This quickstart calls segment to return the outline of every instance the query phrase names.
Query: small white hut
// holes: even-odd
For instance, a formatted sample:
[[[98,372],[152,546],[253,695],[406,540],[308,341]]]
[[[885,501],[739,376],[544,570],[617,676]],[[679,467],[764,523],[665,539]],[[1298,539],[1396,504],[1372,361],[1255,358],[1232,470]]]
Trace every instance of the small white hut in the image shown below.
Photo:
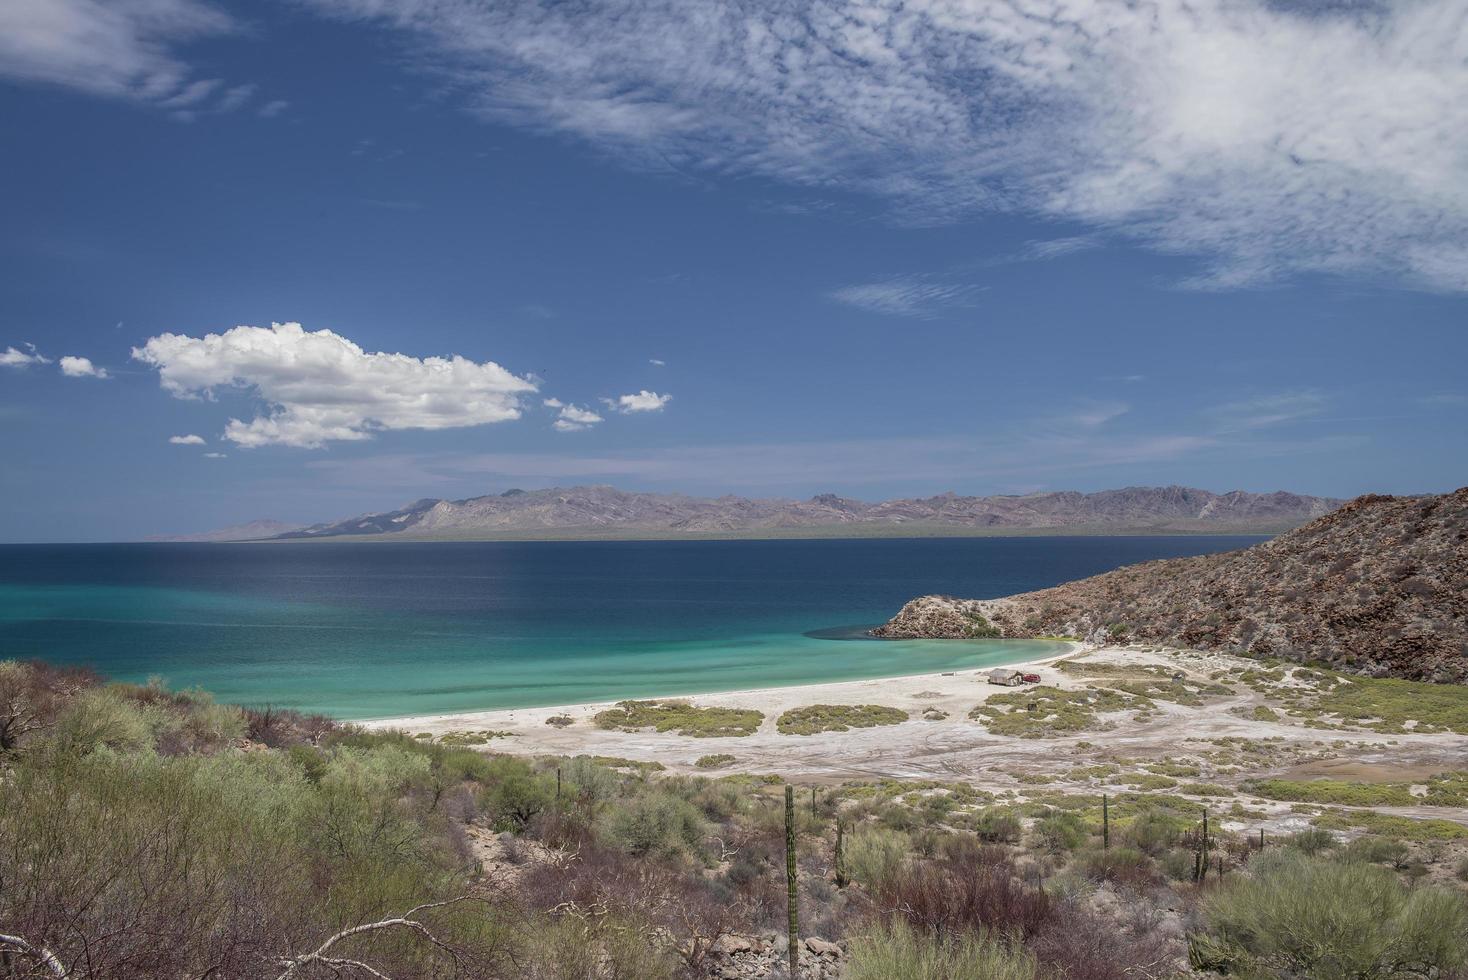
[[[1019,686],[1023,684],[1023,675],[1021,671],[1008,668],[995,668],[988,673],[988,683],[1003,686]]]

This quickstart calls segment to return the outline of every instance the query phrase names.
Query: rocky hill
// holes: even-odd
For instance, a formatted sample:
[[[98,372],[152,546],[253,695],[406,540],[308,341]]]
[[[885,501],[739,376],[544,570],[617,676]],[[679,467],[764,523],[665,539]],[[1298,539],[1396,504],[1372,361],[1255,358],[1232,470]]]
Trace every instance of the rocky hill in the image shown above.
[[[962,496],[954,494],[871,503],[826,493],[804,500],[749,498],[731,495],[714,498],[631,492],[603,486],[523,490],[459,500],[422,499],[399,509],[315,525],[278,535],[287,538],[383,535],[426,537],[564,536],[570,533],[613,536],[620,534],[665,536],[788,533],[824,529],[833,533],[887,534],[1046,529],[1058,532],[1275,533],[1329,512],[1341,504],[1340,500],[1281,492],[1258,494],[1235,491],[1223,494],[1183,487],[1135,488],[1088,493],[1069,491],[1006,496]]]
[[[1363,496],[1330,514],[1272,540],[1241,551],[1144,563],[1036,592],[985,601],[926,596],[910,601],[891,622],[873,632],[886,637],[1042,636],[1073,635],[1097,641],[1148,641],[1326,663],[1363,674],[1468,683],[1468,487],[1449,494],[1417,497]]]

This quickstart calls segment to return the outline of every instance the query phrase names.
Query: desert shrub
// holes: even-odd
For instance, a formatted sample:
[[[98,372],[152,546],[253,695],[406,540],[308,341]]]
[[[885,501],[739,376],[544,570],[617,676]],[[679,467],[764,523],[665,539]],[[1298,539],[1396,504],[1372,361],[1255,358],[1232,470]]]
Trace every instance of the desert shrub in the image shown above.
[[[1109,882],[1139,888],[1149,887],[1159,882],[1159,876],[1151,859],[1139,850],[1123,847],[1115,847],[1108,849],[1094,849],[1083,852],[1077,856],[1077,867],[1092,880]]]
[[[554,784],[543,775],[535,772],[522,760],[509,757],[500,757],[493,760],[485,777],[486,785],[480,796],[480,804],[501,829],[521,832],[536,817],[554,803]]]
[[[97,675],[86,669],[54,667],[40,662],[30,661],[2,660],[0,664],[0,754],[13,752],[32,736],[49,729],[68,702],[80,692],[96,686],[99,682]]]
[[[701,756],[695,761],[695,767],[699,769],[716,769],[725,767],[735,762],[735,758],[732,754],[718,753]]]
[[[1196,872],[1196,852],[1180,848],[1174,848],[1165,851],[1157,856],[1156,860],[1161,871],[1168,879],[1175,881],[1184,881],[1192,879]]]
[[[1409,847],[1400,841],[1367,836],[1351,841],[1337,853],[1341,860],[1352,860],[1375,864],[1386,864],[1400,870],[1408,866],[1411,857]]]
[[[1232,876],[1204,902],[1203,913],[1213,944],[1193,954],[1196,965],[1204,952],[1243,965],[1247,971],[1324,979],[1341,977],[1382,978],[1434,975],[1468,967],[1468,908],[1460,896],[1432,887],[1405,888],[1390,870],[1359,862],[1322,860],[1286,849],[1262,853],[1251,864],[1251,874]]]
[[[1159,809],[1146,809],[1139,813],[1122,828],[1122,838],[1133,847],[1146,854],[1154,856],[1168,849],[1177,839],[1180,829],[1178,818]]]
[[[922,931],[941,936],[954,936],[978,929],[988,929],[998,934],[1028,937],[1037,933],[1052,914],[1052,900],[1044,891],[1021,882],[1002,848],[983,848],[962,857],[911,863],[883,879],[873,890],[878,906],[888,915]]]
[[[655,790],[646,792],[615,806],[607,818],[608,838],[633,855],[678,855],[694,853],[704,836],[705,826],[701,814],[690,802],[665,792]]]
[[[545,720],[545,724],[558,728],[564,728],[574,724],[574,720],[571,716],[563,714],[549,716]]]
[[[845,976],[850,980],[951,980],[970,977],[988,980],[1036,980],[1037,968],[1034,959],[1026,952],[983,934],[963,934],[951,937],[925,935],[900,923],[868,929],[852,937]]]
[[[910,839],[904,833],[873,827],[861,827],[846,839],[844,849],[844,862],[847,873],[855,880],[874,890],[879,889],[897,876],[906,862],[910,847]]]
[[[806,735],[830,731],[846,731],[852,728],[863,728],[898,724],[908,719],[908,713],[900,709],[871,704],[847,705],[816,704],[805,707],[790,709],[780,715],[776,723],[778,731],[783,734]]]
[[[1023,824],[1017,815],[1004,808],[994,807],[982,811],[975,820],[974,830],[979,839],[989,842],[998,842],[1013,843],[1019,840],[1023,831]]]
[[[1085,843],[1089,833],[1087,826],[1078,813],[1056,810],[1048,813],[1035,821],[1032,829],[1037,845],[1042,849],[1050,853],[1057,853],[1073,850]]]
[[[1051,920],[1028,945],[1039,961],[1046,977],[1080,980],[1131,980],[1142,977],[1174,976],[1172,966],[1181,950],[1178,943],[1157,928],[1155,911],[1137,902],[1129,905],[1127,915],[1100,915],[1081,901],[1057,903]]]
[[[522,932],[526,940],[517,957],[517,975],[526,980],[635,980],[670,980],[677,975],[678,959],[667,946],[653,941],[645,922],[618,915],[593,919],[568,914],[545,922],[537,922]]]
[[[751,736],[763,721],[763,714],[757,710],[713,707],[696,707],[683,700],[627,700],[594,715],[594,723],[603,729],[633,731],[644,728],[652,728],[659,732],[673,731],[681,735],[697,737]]]
[[[155,723],[161,721],[156,711],[131,702],[114,689],[96,688],[80,693],[57,717],[49,739],[54,750],[67,755],[83,755],[102,748],[126,752],[153,747]]]

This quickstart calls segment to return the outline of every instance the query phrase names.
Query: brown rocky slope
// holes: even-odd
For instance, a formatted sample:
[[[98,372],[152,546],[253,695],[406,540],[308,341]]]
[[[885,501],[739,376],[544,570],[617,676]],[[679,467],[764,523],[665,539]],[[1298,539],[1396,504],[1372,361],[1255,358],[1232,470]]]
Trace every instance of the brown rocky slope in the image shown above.
[[[1447,494],[1416,497],[1363,496],[1328,515],[1264,543],[1240,551],[1143,563],[1048,589],[992,600],[965,600],[929,595],[910,601],[894,619],[873,632],[885,637],[1042,636],[1070,635],[1096,641],[1145,641],[1326,663],[1358,674],[1468,683],[1468,489]]]

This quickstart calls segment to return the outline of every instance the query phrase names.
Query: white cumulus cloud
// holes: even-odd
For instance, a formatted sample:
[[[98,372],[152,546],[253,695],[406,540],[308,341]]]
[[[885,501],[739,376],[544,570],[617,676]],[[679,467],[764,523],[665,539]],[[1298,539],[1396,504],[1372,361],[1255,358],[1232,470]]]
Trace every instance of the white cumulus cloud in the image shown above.
[[[767,176],[811,187],[869,192],[889,201],[901,222],[946,221],[1006,210],[1116,231],[1161,251],[1199,256],[1203,266],[1186,284],[1209,289],[1246,286],[1301,273],[1384,276],[1429,289],[1468,290],[1468,20],[1462,0],[1276,2],[1272,0],[1157,0],[1147,3],[1033,0],[752,0],[734,5],[642,0],[555,4],[534,0],[302,0],[330,16],[373,22],[397,31],[485,117],[583,138],[645,168]]]
[[[207,452],[203,454],[203,458],[214,459],[220,459],[227,458],[227,454],[220,452]]]
[[[109,378],[108,372],[103,368],[95,366],[89,358],[78,356],[62,356],[59,361],[59,368],[65,376],[74,378],[91,377],[101,379]]]
[[[0,367],[24,368],[32,365],[52,363],[49,359],[41,355],[32,344],[23,344],[27,349],[23,351],[9,345],[0,355]]]
[[[565,432],[582,430],[603,421],[603,417],[595,412],[578,406],[574,404],[564,404],[555,399],[547,399],[545,403],[547,406],[559,408],[558,418],[553,422],[553,429]]]
[[[206,445],[206,440],[200,436],[195,434],[188,434],[186,435],[176,435],[169,438],[168,443],[176,445]]]
[[[198,338],[170,333],[153,337],[131,352],[134,358],[159,370],[161,387],[180,398],[213,397],[222,390],[236,389],[252,393],[267,406],[265,413],[247,421],[233,417],[227,424],[225,438],[245,448],[276,444],[316,449],[329,442],[365,440],[378,430],[457,428],[506,421],[521,417],[521,397],[536,390],[535,384],[491,361],[477,362],[460,356],[419,358],[400,353],[370,353],[330,329],[308,332],[297,322],[262,327],[242,326]]]
[[[633,394],[626,394],[613,398],[603,398],[602,401],[610,408],[624,414],[643,412],[653,412],[661,410],[668,402],[672,400],[672,396],[643,389]]]

